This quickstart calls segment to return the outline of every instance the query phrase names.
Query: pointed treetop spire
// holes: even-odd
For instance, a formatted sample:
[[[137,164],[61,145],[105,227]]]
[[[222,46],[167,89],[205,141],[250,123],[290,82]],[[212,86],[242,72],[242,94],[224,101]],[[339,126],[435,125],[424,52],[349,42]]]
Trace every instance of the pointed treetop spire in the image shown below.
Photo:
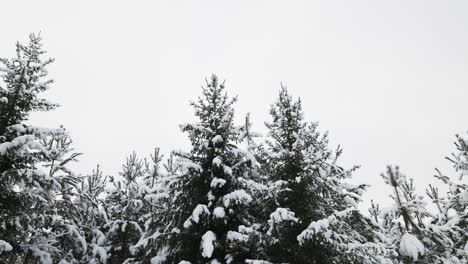
[[[271,123],[266,122],[265,125],[270,131],[272,138],[284,148],[288,149],[291,148],[295,141],[295,133],[307,125],[304,120],[301,101],[298,98],[295,102],[289,93],[287,87],[281,83],[281,87],[277,101],[270,106],[270,113],[273,119]]]
[[[220,126],[220,122],[231,122],[234,114],[233,108],[233,104],[237,101],[237,97],[229,98],[225,89],[225,83],[224,81],[220,83],[219,78],[213,73],[210,78],[211,79],[206,79],[206,86],[202,86],[202,96],[200,96],[196,102],[191,102],[191,104],[195,109],[195,115],[200,118],[203,125],[208,125],[212,129],[216,129],[216,125]]]
[[[29,39],[29,43],[25,45],[18,42],[16,45],[16,57],[10,59],[4,58],[0,58],[0,75],[6,87],[0,87],[0,112],[2,115],[0,118],[0,132],[8,126],[27,120],[29,113],[33,111],[50,111],[58,106],[44,99],[38,97],[39,94],[49,89],[49,85],[53,83],[52,79],[47,78],[48,72],[46,67],[55,60],[50,58],[43,60],[42,55],[46,53],[42,48],[42,40],[39,34],[30,34]]]

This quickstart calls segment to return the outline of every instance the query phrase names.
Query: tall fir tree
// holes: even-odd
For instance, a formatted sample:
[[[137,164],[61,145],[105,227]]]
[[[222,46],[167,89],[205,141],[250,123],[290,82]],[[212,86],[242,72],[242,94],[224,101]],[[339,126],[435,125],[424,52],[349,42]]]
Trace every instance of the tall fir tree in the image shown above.
[[[218,78],[214,74],[207,82],[198,101],[192,103],[199,122],[192,124],[181,125],[182,131],[187,132],[193,148],[189,153],[177,152],[176,156],[180,172],[177,182],[173,187],[174,201],[171,206],[174,213],[171,221],[172,235],[170,241],[171,253],[167,263],[177,263],[181,261],[187,261],[191,263],[240,263],[253,255],[252,248],[240,245],[240,242],[249,241],[252,232],[254,221],[249,207],[253,201],[250,190],[256,185],[246,177],[246,173],[255,162],[247,150],[238,147],[243,129],[234,125],[234,112],[233,105],[237,98],[229,98],[226,93],[224,83],[220,83]]]
[[[273,119],[271,123],[266,123],[269,133],[268,146],[264,160],[265,173],[270,179],[271,198],[273,202],[269,202],[268,206],[271,213],[268,221],[267,240],[267,254],[272,262],[279,263],[365,263],[364,259],[370,251],[377,252],[381,250],[381,245],[377,243],[370,243],[375,237],[371,221],[359,213],[357,206],[365,189],[364,185],[352,185],[348,181],[356,167],[347,170],[338,165],[337,161],[342,152],[340,148],[333,152],[329,147],[327,134],[321,134],[316,123],[308,123],[304,121],[301,100],[294,101],[283,85],[279,94],[278,101],[272,105],[270,112]],[[369,263],[379,263],[380,260],[369,260]]]
[[[81,236],[71,214],[65,209],[72,203],[71,199],[73,187],[76,182],[76,177],[67,167],[68,163],[76,160],[78,154],[72,153],[71,140],[64,128],[53,129],[34,127],[25,123],[32,111],[48,111],[54,109],[57,105],[39,97],[41,93],[48,90],[53,81],[47,78],[47,67],[54,59],[43,59],[44,52],[40,36],[31,34],[27,45],[16,43],[16,57],[9,59],[0,59],[2,66],[0,70],[4,86],[0,86],[0,251],[0,261],[6,263],[46,263],[59,262],[66,263],[74,260],[73,250],[66,245],[77,242],[83,251],[86,246],[79,243]]]

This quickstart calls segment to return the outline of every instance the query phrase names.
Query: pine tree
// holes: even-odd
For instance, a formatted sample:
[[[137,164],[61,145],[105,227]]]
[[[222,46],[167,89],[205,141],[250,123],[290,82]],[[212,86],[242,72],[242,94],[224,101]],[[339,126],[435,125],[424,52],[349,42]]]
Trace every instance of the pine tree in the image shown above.
[[[132,249],[138,242],[143,234],[144,216],[150,209],[144,199],[146,189],[145,180],[147,173],[144,160],[137,157],[135,152],[127,158],[126,162],[122,167],[122,171],[120,174],[121,181],[112,177],[110,179],[112,186],[108,192],[104,202],[108,216],[108,220],[104,228],[106,239],[107,251],[109,255],[107,263],[132,263],[134,260]]]
[[[144,216],[144,231],[139,241],[131,249],[137,260],[146,263],[158,264],[163,263],[167,260],[169,251],[167,240],[171,231],[171,202],[175,195],[170,191],[177,182],[179,168],[172,153],[163,166],[164,170],[160,170],[161,163],[163,160],[163,156],[159,154],[159,149],[156,147],[154,155],[151,156],[151,160],[147,164],[147,174],[145,178],[148,187],[144,195],[144,200],[150,210]]]
[[[187,132],[193,148],[189,153],[177,152],[176,157],[180,172],[176,183],[173,187],[174,201],[171,207],[174,213],[170,223],[172,235],[169,242],[171,250],[167,263],[177,263],[181,261],[188,261],[192,263],[241,263],[247,258],[252,258],[252,248],[242,245],[246,241],[250,241],[254,223],[249,206],[253,201],[250,189],[255,188],[255,183],[245,177],[254,161],[249,163],[252,159],[247,150],[239,149],[240,135],[244,130],[233,124],[234,112],[233,105],[237,98],[229,98],[225,92],[224,83],[220,83],[217,77],[213,75],[203,89],[203,95],[197,101],[192,103],[199,123],[181,125],[182,131]]]
[[[279,95],[279,99],[271,108],[272,123],[265,123],[269,131],[268,147],[264,159],[265,174],[269,176],[273,202],[268,203],[269,209],[271,213],[267,228],[267,254],[272,262],[303,263],[355,263],[364,262],[367,253],[381,250],[379,243],[368,243],[374,239],[373,226],[370,220],[361,215],[356,207],[365,188],[364,185],[355,186],[346,181],[357,167],[346,170],[338,165],[337,161],[342,152],[340,148],[333,152],[329,147],[327,134],[319,133],[317,123],[306,123],[304,119],[300,100],[294,101],[283,85]],[[378,260],[369,260],[369,263],[379,263]]]
[[[167,211],[167,207],[160,202],[160,196],[164,196],[160,184],[160,177],[159,166],[162,158],[157,147],[150,161],[138,158],[136,153],[132,153],[122,167],[122,171],[118,177],[103,176],[99,167],[90,175],[82,178],[77,193],[76,205],[80,208],[81,216],[81,229],[85,234],[89,251],[79,259],[84,263],[90,263],[94,264],[101,263],[140,263],[145,260],[159,243],[156,236],[146,236],[162,210]]]
[[[108,221],[107,213],[105,209],[104,197],[108,177],[104,176],[98,165],[94,171],[89,175],[81,177],[76,189],[76,197],[74,201],[75,206],[79,212],[80,219],[76,221],[79,223],[79,229],[83,232],[87,247],[84,254],[79,255],[79,263],[88,263],[92,264],[103,263],[107,263],[108,255],[107,250],[108,248],[106,239],[105,228]]]
[[[415,195],[415,187],[412,179],[408,179],[400,170],[398,166],[394,167],[388,165],[386,173],[381,175],[386,183],[392,187],[394,193],[390,197],[395,201],[394,206],[387,208],[380,212],[374,210],[373,214],[376,220],[383,230],[382,234],[388,238],[387,243],[387,248],[392,251],[391,256],[398,256],[399,251],[401,255],[400,260],[407,264],[418,259],[419,255],[423,254],[425,250],[423,244],[419,241],[424,231],[423,220],[431,214],[425,209],[426,205],[421,196]],[[412,248],[410,245],[414,245]]]
[[[440,228],[436,229],[431,227],[436,234],[437,244],[440,248],[440,259],[446,263],[468,263],[468,186],[467,182],[468,170],[468,140],[458,135],[457,135],[455,144],[457,152],[446,158],[452,162],[455,172],[459,175],[451,178],[442,174],[438,169],[436,177],[448,186],[448,190],[445,197],[440,197],[436,188],[430,187],[427,193],[439,210],[439,216],[434,223]],[[454,211],[454,215],[449,213]],[[450,227],[447,231],[446,227]],[[452,243],[447,243],[448,240]]]
[[[75,175],[66,167],[69,162],[75,161],[79,154],[72,153],[71,141],[65,128],[54,129],[40,128],[25,124],[31,111],[49,111],[57,106],[38,96],[43,92],[48,90],[53,81],[47,78],[47,67],[54,59],[42,59],[44,52],[40,36],[31,34],[27,45],[16,43],[16,58],[0,60],[4,67],[0,69],[5,87],[0,87],[0,246],[0,261],[7,263],[49,263],[61,261],[65,264],[68,259],[73,259],[66,248],[61,248],[64,240],[74,243],[80,240],[81,234],[77,230],[70,213],[65,213],[65,209],[71,202],[72,191],[76,180]]]
[[[454,164],[455,171],[459,173],[457,182],[444,175],[438,169],[435,177],[447,185],[448,190],[445,196],[441,195],[439,189],[431,185],[425,192],[436,207],[436,212],[428,211],[426,203],[421,195],[417,195],[413,181],[401,173],[398,167],[389,166],[386,173],[382,175],[386,183],[393,188],[392,198],[396,204],[392,207],[381,211],[373,210],[375,218],[380,224],[383,235],[389,238],[387,242],[387,247],[396,262],[409,263],[439,263],[464,264],[468,263],[468,233],[467,229],[468,223],[468,185],[462,182],[465,175],[467,175],[468,147],[467,141],[457,135],[456,145],[458,152],[447,158]]]

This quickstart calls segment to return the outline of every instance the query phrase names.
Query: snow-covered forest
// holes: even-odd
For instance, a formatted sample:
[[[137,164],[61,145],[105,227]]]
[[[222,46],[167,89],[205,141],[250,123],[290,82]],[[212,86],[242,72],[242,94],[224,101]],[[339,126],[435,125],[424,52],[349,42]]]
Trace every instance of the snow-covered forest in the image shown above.
[[[383,208],[373,202],[367,212],[357,208],[368,185],[356,185],[350,181],[358,167],[343,167],[340,163],[341,148],[331,148],[326,128],[319,128],[318,123],[304,119],[302,104],[307,104],[289,93],[287,87],[280,87],[276,101],[271,104],[269,120],[264,120],[269,133],[262,135],[254,131],[250,116],[245,116],[239,125],[234,122],[237,97],[226,93],[224,78],[213,75],[207,77],[198,97],[190,103],[197,121],[179,125],[191,142],[191,149],[162,153],[158,147],[147,157],[134,153],[127,158],[118,175],[107,176],[97,165],[87,176],[74,173],[69,166],[77,161],[81,154],[74,151],[72,139],[65,127],[51,128],[37,127],[27,121],[32,112],[53,111],[58,105],[45,99],[42,92],[55,88],[46,68],[54,61],[46,53],[40,35],[31,34],[27,43],[17,43],[15,57],[0,59],[0,248],[0,263],[94,263],[149,263],[153,264],[164,263],[247,263],[256,264],[279,263],[366,263],[446,263],[457,264],[468,263],[468,135],[455,135],[453,153],[439,153],[454,168],[450,171],[434,170],[439,186],[420,186],[395,165],[382,168],[382,183],[392,190],[390,207]]]

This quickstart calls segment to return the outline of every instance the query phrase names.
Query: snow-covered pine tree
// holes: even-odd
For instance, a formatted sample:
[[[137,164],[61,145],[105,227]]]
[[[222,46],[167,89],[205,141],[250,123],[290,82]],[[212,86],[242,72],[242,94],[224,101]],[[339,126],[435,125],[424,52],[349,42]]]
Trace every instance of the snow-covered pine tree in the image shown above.
[[[0,263],[49,263],[61,261],[74,260],[66,248],[61,248],[63,240],[78,242],[81,252],[85,246],[79,243],[81,236],[69,213],[65,213],[65,207],[71,203],[70,199],[76,178],[67,167],[68,163],[75,160],[78,154],[72,153],[70,138],[64,128],[53,129],[41,128],[25,124],[31,111],[48,111],[54,109],[57,105],[39,97],[41,93],[47,90],[53,81],[47,78],[47,66],[54,60],[50,59],[42,60],[44,52],[40,36],[31,34],[27,45],[16,43],[16,58],[0,60],[3,65],[0,69],[3,86],[0,85]]]
[[[439,174],[439,179],[450,186],[449,191],[447,194],[448,206],[445,211],[452,209],[457,212],[458,217],[461,221],[457,224],[463,231],[457,239],[455,244],[458,245],[459,249],[464,248],[465,258],[468,258],[468,229],[465,227],[468,227],[468,186],[467,182],[468,178],[468,139],[458,136],[455,145],[458,151],[452,155],[452,158],[448,158],[453,164],[455,170],[458,175],[452,182],[444,181],[444,177]]]
[[[147,173],[145,163],[143,159],[137,157],[136,153],[132,153],[127,159],[125,164],[122,167],[122,171],[119,176],[122,180],[110,177],[111,186],[108,191],[104,202],[108,217],[108,221],[104,227],[108,257],[107,264],[133,263],[134,259],[132,247],[136,245],[143,234],[144,216],[149,212],[150,208],[144,200],[144,197],[147,189],[145,184],[145,180]]]
[[[376,256],[366,256],[383,250],[380,243],[369,243],[374,240],[373,227],[370,220],[360,214],[356,206],[361,199],[361,195],[365,188],[364,185],[353,185],[346,181],[357,167],[345,170],[336,163],[341,153],[341,148],[333,152],[328,146],[328,139],[327,134],[320,134],[317,124],[304,122],[301,100],[294,101],[283,85],[279,95],[278,101],[273,104],[270,111],[273,121],[265,124],[269,130],[268,146],[263,166],[265,174],[269,176],[273,202],[268,203],[270,214],[266,235],[270,238],[266,240],[270,261],[276,263],[380,263]],[[365,258],[370,259],[365,262]]]
[[[78,221],[80,230],[84,233],[84,237],[87,245],[85,253],[80,255],[80,263],[88,263],[92,264],[107,263],[108,255],[106,242],[106,235],[104,229],[108,220],[107,213],[104,207],[104,195],[108,177],[104,176],[98,165],[94,171],[90,174],[80,178],[80,182],[77,186],[76,193],[76,197],[74,200],[74,205],[80,213],[80,217]]]
[[[80,256],[81,262],[94,264],[111,263],[149,263],[147,256],[151,254],[160,243],[156,240],[160,237],[146,235],[152,226],[159,220],[161,211],[167,211],[168,207],[161,202],[161,197],[165,197],[162,189],[159,168],[163,156],[158,154],[160,149],[156,148],[154,153],[151,157],[151,161],[140,159],[134,152],[129,156],[120,173],[119,177],[103,176],[99,167],[90,175],[81,178],[77,190],[77,198],[74,203],[79,209],[81,218],[80,226],[85,234],[87,245],[87,253]],[[166,167],[172,165],[170,160]]]
[[[418,259],[425,251],[424,245],[419,241],[423,237],[424,229],[423,221],[431,214],[426,209],[426,205],[421,196],[415,195],[415,188],[413,180],[406,177],[400,170],[398,166],[388,166],[386,173],[381,174],[386,184],[390,185],[394,191],[391,197],[394,202],[393,206],[380,210],[375,210],[377,207],[373,205],[374,210],[371,210],[372,214],[382,230],[382,235],[387,238],[387,247],[389,251],[389,256],[393,258],[398,264],[400,260],[404,263],[412,263]],[[400,257],[397,256],[400,251]]]
[[[373,213],[381,226],[384,235],[389,238],[387,242],[389,250],[393,251],[394,261],[408,264],[411,263],[464,264],[468,263],[468,185],[463,182],[463,177],[468,174],[468,143],[461,137],[457,136],[456,146],[458,152],[447,158],[453,163],[458,176],[454,181],[437,170],[435,177],[447,185],[448,190],[445,196],[441,195],[438,188],[430,185],[426,192],[436,208],[436,212],[429,212],[422,196],[416,195],[413,181],[401,173],[398,167],[388,167],[386,174],[382,175],[386,183],[390,185],[394,191],[392,198],[396,203],[393,207]]]
[[[191,263],[240,263],[249,258],[255,258],[255,248],[240,245],[246,241],[250,241],[251,236],[254,231],[250,205],[253,201],[250,190],[256,183],[244,177],[252,164],[256,162],[247,150],[243,150],[237,146],[240,140],[240,135],[243,130],[235,126],[233,121],[234,115],[233,105],[237,98],[229,98],[226,93],[224,83],[220,83],[216,76],[212,75],[197,102],[191,102],[199,122],[180,126],[183,132],[187,132],[192,145],[190,153],[177,152],[176,156],[180,172],[177,181],[172,190],[174,194],[173,202],[171,206],[173,213],[170,225],[172,233],[169,243],[170,251],[167,259],[168,263],[177,263],[181,261],[187,261]]]
[[[451,157],[447,157],[453,164],[457,177],[450,178],[444,175],[438,170],[436,177],[449,187],[445,197],[439,197],[437,189],[431,188],[427,192],[432,200],[436,205],[439,210],[439,216],[436,223],[440,228],[432,230],[438,235],[444,231],[446,236],[444,237],[438,236],[438,241],[443,242],[445,247],[441,258],[445,263],[468,264],[468,180],[468,140],[458,135],[457,135],[455,144],[457,151]],[[450,238],[452,243],[447,246],[445,237]],[[445,227],[451,227],[447,231]]]
[[[144,263],[158,264],[163,263],[167,260],[169,249],[167,240],[171,230],[171,201],[174,197],[174,193],[170,193],[174,183],[177,183],[179,168],[172,153],[163,165],[164,170],[160,169],[163,156],[159,154],[159,149],[156,147],[154,155],[151,155],[151,160],[146,163],[147,169],[147,174],[145,178],[148,188],[144,195],[144,201],[150,209],[144,216],[144,231],[139,241],[131,249],[133,253],[136,257],[136,261],[140,261]]]

